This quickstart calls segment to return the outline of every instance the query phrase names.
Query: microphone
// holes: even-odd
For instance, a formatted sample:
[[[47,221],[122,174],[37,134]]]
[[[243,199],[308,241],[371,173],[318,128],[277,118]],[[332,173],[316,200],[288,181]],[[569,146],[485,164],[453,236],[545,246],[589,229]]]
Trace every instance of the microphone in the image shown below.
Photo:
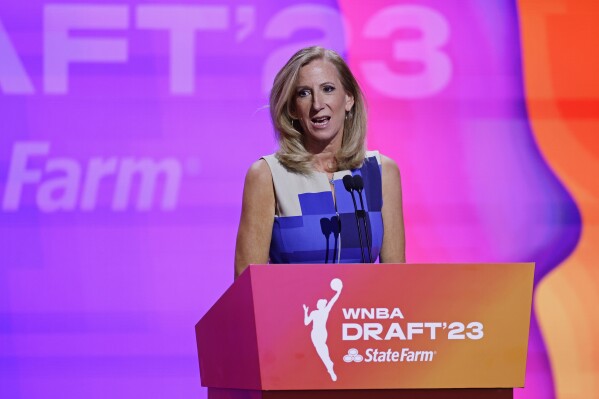
[[[347,191],[352,192],[354,188],[354,184],[353,179],[351,175],[345,175],[342,180],[344,186]]]
[[[358,232],[360,246],[361,252],[362,263],[366,263],[365,261],[364,244],[363,246],[361,226],[359,220],[359,213],[357,205],[354,194],[354,181],[351,175],[345,175],[342,180],[345,188],[351,195],[355,212],[355,215]]]
[[[362,210],[361,215],[364,225],[365,232],[367,244],[368,254],[370,263],[372,263],[371,246],[371,242],[370,238],[368,225],[367,220],[367,213],[364,206],[363,198],[362,193],[364,186],[363,178],[359,175],[354,175],[352,181],[353,179],[353,185],[354,189],[358,192],[361,206]]]
[[[321,218],[320,221],[321,231],[325,237],[326,241],[325,260],[324,264],[328,264],[329,252],[330,252],[329,247],[329,239],[333,229],[331,221],[327,218]]]

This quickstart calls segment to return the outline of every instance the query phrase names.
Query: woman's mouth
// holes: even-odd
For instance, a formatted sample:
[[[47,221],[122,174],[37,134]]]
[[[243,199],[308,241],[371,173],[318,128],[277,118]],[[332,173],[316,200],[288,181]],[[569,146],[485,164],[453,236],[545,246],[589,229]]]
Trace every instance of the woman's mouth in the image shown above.
[[[321,128],[326,127],[330,119],[330,117],[328,116],[324,116],[322,117],[312,118],[311,120],[315,127],[317,128]]]

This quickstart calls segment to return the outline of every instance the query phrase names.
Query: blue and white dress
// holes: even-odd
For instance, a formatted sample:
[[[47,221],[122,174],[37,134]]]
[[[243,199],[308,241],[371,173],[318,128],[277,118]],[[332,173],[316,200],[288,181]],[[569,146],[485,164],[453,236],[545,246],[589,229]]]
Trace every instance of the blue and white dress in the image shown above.
[[[362,257],[354,207],[351,195],[345,188],[342,180],[345,175],[361,175],[364,182],[364,188],[362,192],[364,207],[367,212],[367,221],[373,262],[378,258],[383,239],[382,202],[382,182],[380,154],[376,151],[369,151],[362,166],[357,169],[334,172],[334,195],[326,173],[316,172],[306,175],[291,172],[284,167],[273,154],[264,157],[272,173],[276,200],[276,206],[270,250],[270,263],[362,263]],[[360,220],[365,257],[368,263],[367,243],[363,224]],[[356,202],[361,210],[358,193],[354,192]]]

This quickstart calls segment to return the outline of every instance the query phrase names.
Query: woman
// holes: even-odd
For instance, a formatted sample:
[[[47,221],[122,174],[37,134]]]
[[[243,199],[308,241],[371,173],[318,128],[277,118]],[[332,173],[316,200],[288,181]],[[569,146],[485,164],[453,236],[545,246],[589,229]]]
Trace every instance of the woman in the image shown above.
[[[393,263],[405,262],[405,245],[400,176],[397,165],[390,159],[375,152],[365,152],[366,114],[363,96],[357,82],[343,59],[333,51],[318,47],[308,47],[297,52],[276,75],[270,97],[270,111],[279,144],[279,152],[262,158],[253,164],[246,175],[241,216],[237,239],[235,259],[235,276],[239,275],[249,264],[278,263],[348,263],[373,262],[379,257],[380,262]]]

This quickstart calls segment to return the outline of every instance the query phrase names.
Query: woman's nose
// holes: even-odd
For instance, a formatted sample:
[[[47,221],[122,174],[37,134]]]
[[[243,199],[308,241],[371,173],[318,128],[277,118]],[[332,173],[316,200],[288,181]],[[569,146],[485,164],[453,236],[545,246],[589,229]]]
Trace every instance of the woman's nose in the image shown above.
[[[314,111],[318,111],[322,109],[323,107],[323,101],[322,94],[318,93],[316,93],[313,95],[312,102],[312,107]]]

